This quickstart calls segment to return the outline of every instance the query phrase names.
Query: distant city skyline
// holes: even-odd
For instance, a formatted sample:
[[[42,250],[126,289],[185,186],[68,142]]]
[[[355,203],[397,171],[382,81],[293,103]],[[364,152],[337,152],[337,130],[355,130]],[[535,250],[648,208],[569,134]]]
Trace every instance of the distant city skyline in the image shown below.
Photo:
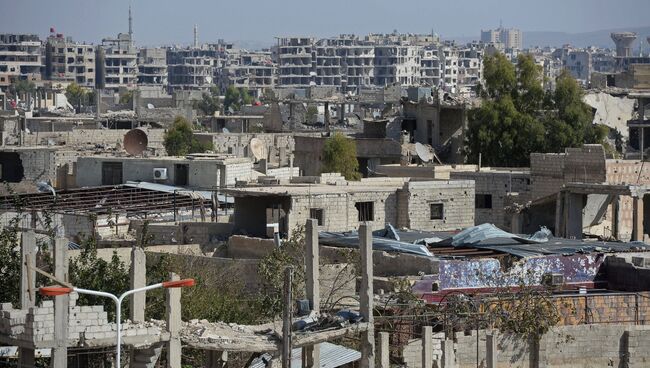
[[[347,33],[363,35],[369,33],[388,33],[394,30],[407,33],[437,33],[446,39],[455,37],[479,39],[481,30],[499,27],[500,22],[507,28],[514,27],[525,31],[547,31],[576,33],[607,29],[650,26],[647,16],[650,12],[650,1],[638,0],[613,1],[607,0],[538,1],[494,0],[471,0],[462,2],[418,1],[359,0],[354,2],[335,0],[315,5],[297,0],[230,2],[217,2],[213,0],[198,0],[182,2],[166,0],[114,0],[110,1],[64,0],[53,2],[34,0],[9,1],[0,0],[0,33],[35,33],[45,38],[52,26],[57,31],[78,41],[98,43],[103,39],[128,30],[128,6],[132,5],[134,22],[134,37],[137,45],[152,45],[191,44],[193,39],[193,25],[198,24],[200,42],[211,42],[221,38],[232,42],[250,42],[270,46],[275,36],[300,35],[324,37]]]

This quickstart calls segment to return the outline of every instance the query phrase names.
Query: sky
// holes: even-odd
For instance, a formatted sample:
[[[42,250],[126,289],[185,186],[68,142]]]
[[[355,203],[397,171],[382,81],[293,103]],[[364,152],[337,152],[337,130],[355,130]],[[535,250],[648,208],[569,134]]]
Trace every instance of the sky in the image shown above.
[[[433,31],[444,38],[463,37],[479,38],[480,30],[499,27],[500,20],[504,26],[520,28],[524,31],[555,31],[575,33],[616,28],[650,26],[650,0],[446,0],[247,0],[56,0],[0,0],[0,33],[35,33],[46,38],[50,27],[77,41],[94,43],[128,30],[128,6],[132,6],[134,25],[134,37],[137,45],[150,46],[192,43],[193,37],[193,25],[198,24],[199,42],[210,42],[218,40],[253,42],[271,45],[275,36],[293,36],[300,35],[323,37],[347,33],[363,35],[369,33],[389,33],[395,29],[405,33],[429,33]]]

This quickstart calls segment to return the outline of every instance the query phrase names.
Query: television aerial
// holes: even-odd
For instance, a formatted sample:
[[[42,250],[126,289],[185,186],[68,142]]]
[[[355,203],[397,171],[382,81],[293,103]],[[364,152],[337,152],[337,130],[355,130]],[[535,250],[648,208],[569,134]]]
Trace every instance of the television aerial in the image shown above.
[[[431,161],[433,159],[433,155],[429,148],[426,146],[416,141],[415,146],[415,150],[418,156],[423,163],[427,163]]]

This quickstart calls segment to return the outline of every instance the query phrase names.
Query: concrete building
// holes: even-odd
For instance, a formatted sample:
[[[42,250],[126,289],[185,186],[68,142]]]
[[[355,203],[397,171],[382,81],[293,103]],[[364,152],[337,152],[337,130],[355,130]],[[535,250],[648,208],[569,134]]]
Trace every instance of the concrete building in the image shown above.
[[[421,75],[420,80],[421,84],[433,87],[437,87],[441,85],[442,74],[444,69],[442,64],[438,55],[438,47],[428,47],[421,50]]]
[[[375,47],[375,56],[374,61],[375,69],[374,84],[380,86],[386,86],[394,84],[405,86],[412,86],[420,84],[420,55],[421,47],[408,45],[379,45]]]
[[[520,29],[512,28],[508,28],[498,27],[500,28],[489,30],[481,30],[481,42],[488,44],[488,43],[497,44],[501,44],[503,48],[508,49],[523,49],[523,34]]]
[[[234,57],[230,57],[227,63],[222,67],[218,84],[223,92],[230,86],[237,88],[242,88],[248,90],[250,95],[257,98],[261,97],[265,89],[272,88],[275,86],[277,77],[277,70],[276,66],[272,61],[270,52],[258,51],[255,52],[243,51],[235,53]]]
[[[315,85],[315,77],[316,73],[312,66],[312,54],[314,39],[306,37],[295,37],[291,38],[277,38],[277,45],[278,81],[279,86],[288,87],[303,87],[312,85],[312,81]]]
[[[222,40],[218,40],[218,42],[213,44],[196,45],[191,47],[182,48],[174,47],[168,49],[167,53],[169,88],[170,92],[177,90],[190,90],[207,91],[210,87],[217,86],[220,79],[222,71],[228,60],[228,53],[233,50],[233,45]]]
[[[589,85],[591,74],[593,70],[591,51],[584,49],[575,49],[568,45],[564,45],[563,47],[557,49],[552,53],[552,57],[559,60],[562,64],[562,69],[566,70],[576,79],[584,85]]]
[[[119,33],[117,38],[107,38],[102,40],[102,44],[97,49],[97,84],[103,88],[115,91],[121,88],[135,88],[137,84],[138,72],[138,52],[133,43],[132,36],[126,33]]]
[[[50,80],[66,84],[72,82],[85,87],[95,87],[95,82],[96,54],[94,45],[74,42],[70,37],[65,38],[60,34],[53,34],[46,40],[45,65],[45,77]]]
[[[234,231],[254,236],[267,237],[268,226],[277,223],[282,236],[289,236],[297,227],[309,218],[316,218],[321,231],[347,231],[358,228],[359,221],[369,221],[373,229],[382,229],[389,223],[401,227],[423,230],[455,230],[474,224],[474,187],[472,181],[410,181],[406,178],[363,179],[359,182],[347,182],[341,177],[334,174],[324,174],[319,177],[304,177],[294,178],[294,184],[274,186],[234,188],[224,192],[235,198]]]
[[[138,51],[138,59],[137,63],[138,67],[137,82],[139,86],[152,86],[159,87],[165,90],[167,89],[168,79],[167,54],[165,48],[140,48]]]
[[[38,36],[33,34],[0,34],[0,90],[4,90],[15,80],[23,80],[36,81],[41,80],[41,68],[43,64],[42,55],[43,57],[42,43]]]
[[[247,158],[190,156],[184,158],[178,157],[157,157],[147,158],[98,156],[80,157],[77,161],[77,171],[85,174],[76,176],[76,186],[83,187],[124,184],[128,181],[143,181],[169,185],[202,189],[209,189],[218,187],[233,186],[237,180],[247,181],[251,179],[252,173],[252,161]]]

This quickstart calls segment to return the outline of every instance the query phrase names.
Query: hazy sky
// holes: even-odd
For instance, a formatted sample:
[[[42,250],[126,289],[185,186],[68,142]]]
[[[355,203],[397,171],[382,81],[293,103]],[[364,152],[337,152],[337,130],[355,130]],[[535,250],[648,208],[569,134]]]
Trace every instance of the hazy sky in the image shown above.
[[[478,37],[481,29],[494,28],[502,21],[505,26],[517,27],[525,31],[548,31],[579,32],[636,26],[650,26],[650,0],[445,0],[247,0],[175,0],[0,0],[0,32],[33,33],[46,36],[50,27],[76,40],[97,43],[104,37],[113,36],[128,29],[127,17],[129,3],[133,9],[135,40],[138,45],[189,44],[193,39],[192,26],[198,23],[200,43],[222,38],[230,41],[253,40],[271,44],[274,36],[287,35],[331,36],[343,33],[367,34],[371,32],[386,33],[396,29],[401,32],[429,33],[432,29],[443,37],[460,36]]]

